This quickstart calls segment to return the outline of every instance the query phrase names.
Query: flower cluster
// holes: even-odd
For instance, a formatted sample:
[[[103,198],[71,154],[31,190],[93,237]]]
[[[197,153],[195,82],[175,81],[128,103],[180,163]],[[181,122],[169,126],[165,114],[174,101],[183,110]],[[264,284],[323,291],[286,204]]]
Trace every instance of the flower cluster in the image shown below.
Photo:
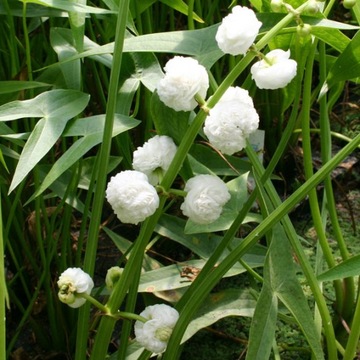
[[[208,224],[213,222],[219,218],[221,214],[223,206],[227,203],[230,198],[230,194],[224,182],[216,176],[212,175],[198,175],[188,180],[184,189],[187,193],[184,201],[181,206],[181,209],[184,215],[189,217],[194,222],[200,224]]]
[[[159,197],[154,186],[158,185],[171,164],[177,150],[176,145],[170,137],[162,135],[156,135],[133,153],[133,170],[124,171],[111,178],[106,191],[106,197],[121,222],[137,224],[153,214],[159,206]],[[243,149],[248,138],[259,127],[259,117],[247,90],[237,87],[229,87],[214,107],[210,110],[204,124],[204,133],[212,145],[224,154],[231,155]],[[199,99],[205,97],[209,86],[209,79],[207,71],[197,60],[189,57],[176,56],[167,62],[164,68],[165,73],[157,87],[157,92],[161,101],[166,105],[176,111],[190,111],[195,108]],[[182,213],[196,223],[205,224],[215,221],[220,215],[223,207],[230,197],[225,184],[219,178],[204,176],[201,181],[196,177],[188,181],[185,187],[186,197],[181,207]],[[218,28],[215,38],[220,49],[225,53],[233,55],[245,54],[249,50],[256,38],[262,24],[257,18],[253,10],[240,6],[235,6],[230,14],[224,18]],[[290,58],[290,51],[276,49],[269,52],[259,61],[253,64],[250,71],[253,79],[259,89],[276,89],[285,87],[296,75],[297,63]]]
[[[147,320],[146,322],[138,321],[135,322],[134,330],[137,341],[148,350],[158,354],[163,352],[166,348],[168,340],[179,317],[179,313],[173,308],[164,304],[158,304],[151,306],[149,306],[139,315]]]
[[[248,91],[238,87],[229,87],[219,101],[210,112],[209,116],[205,119],[204,132],[211,144],[225,154],[232,154],[245,148],[247,137],[258,128],[259,122],[259,117],[256,111],[251,97],[249,96]]]
[[[85,298],[80,295],[85,294],[89,295],[94,286],[92,278],[80,268],[69,268],[60,275],[57,283],[59,288],[58,296],[61,302],[65,303],[73,308],[77,308],[81,306],[86,302]]]

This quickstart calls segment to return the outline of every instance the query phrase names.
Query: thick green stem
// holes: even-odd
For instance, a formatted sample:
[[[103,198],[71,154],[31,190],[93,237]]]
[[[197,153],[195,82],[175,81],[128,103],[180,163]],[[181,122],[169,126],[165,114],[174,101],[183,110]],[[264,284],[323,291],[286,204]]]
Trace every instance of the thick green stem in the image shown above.
[[[333,190],[331,177],[329,176],[324,179],[325,191],[325,195],[327,203],[327,209],[331,222],[332,227],[342,259],[346,261],[349,257],[349,253],[347,249],[337,215],[336,206]],[[330,160],[332,155],[331,150],[331,134],[328,113],[327,97],[325,95],[320,98],[320,135],[322,161],[325,163]],[[341,315],[346,321],[351,317],[353,310],[355,294],[355,288],[354,279],[351,277],[343,280],[343,305],[341,311]],[[326,67],[326,55],[324,42],[319,44],[320,74],[320,82],[323,83],[326,79],[327,74]]]
[[[0,358],[6,359],[6,306],[9,302],[7,289],[6,286],[5,275],[4,252],[3,224],[2,220],[1,201],[0,202]],[[0,193],[0,201],[1,199],[1,191]]]
[[[98,169],[94,169],[93,174],[96,178],[96,189],[92,209],[92,214],[89,227],[89,234],[84,262],[84,269],[87,273],[92,274],[95,266],[97,246],[103,206],[104,200],[104,194],[106,185],[108,164],[111,146],[112,133],[118,93],[118,86],[122,59],[122,55],[129,5],[129,0],[120,0],[116,30],[113,61],[110,77],[109,92],[107,106],[103,139],[99,155],[99,165]],[[87,304],[80,309],[78,325],[75,360],[85,360],[87,348],[90,309]]]
[[[313,65],[318,41],[315,41],[308,59],[305,74],[302,110],[301,118],[302,128],[302,143],[304,162],[304,171],[306,179],[310,179],[313,175],[313,168],[311,144],[310,127],[311,90],[312,87]],[[313,222],[324,257],[329,267],[334,267],[336,264],[324,230],[316,189],[314,188],[309,191],[309,201]],[[340,313],[343,305],[343,299],[342,286],[340,280],[333,281],[336,295],[336,304],[338,312]]]

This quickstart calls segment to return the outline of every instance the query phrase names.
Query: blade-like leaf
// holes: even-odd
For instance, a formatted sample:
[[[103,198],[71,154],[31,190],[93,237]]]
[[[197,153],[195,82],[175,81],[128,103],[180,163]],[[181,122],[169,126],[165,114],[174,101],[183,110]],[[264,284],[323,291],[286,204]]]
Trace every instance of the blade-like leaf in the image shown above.
[[[356,255],[349,259],[342,262],[338,265],[323,273],[318,276],[318,280],[321,281],[331,281],[348,277],[351,277],[360,275],[360,255]]]
[[[264,360],[268,359],[270,355],[275,333],[277,317],[278,303],[277,296],[272,291],[270,287],[266,284],[264,284],[256,306],[251,327],[246,359],[249,360]]]
[[[9,93],[16,92],[28,89],[36,88],[41,87],[49,87],[52,85],[44,83],[33,81],[0,81],[0,94],[4,94]]]

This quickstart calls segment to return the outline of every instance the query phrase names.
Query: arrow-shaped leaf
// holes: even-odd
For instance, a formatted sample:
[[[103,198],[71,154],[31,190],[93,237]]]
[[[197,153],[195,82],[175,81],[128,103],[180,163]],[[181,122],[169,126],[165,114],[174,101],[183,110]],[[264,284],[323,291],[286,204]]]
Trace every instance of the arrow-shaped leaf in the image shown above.
[[[69,90],[53,90],[41,94],[31,100],[15,101],[6,104],[0,107],[0,121],[8,121],[22,118],[37,117],[41,118],[36,124],[25,145],[21,154],[9,191],[10,192],[16,188],[19,184],[54,145],[61,135],[68,121],[82,111],[86,106],[89,100],[89,95],[77,91]]]

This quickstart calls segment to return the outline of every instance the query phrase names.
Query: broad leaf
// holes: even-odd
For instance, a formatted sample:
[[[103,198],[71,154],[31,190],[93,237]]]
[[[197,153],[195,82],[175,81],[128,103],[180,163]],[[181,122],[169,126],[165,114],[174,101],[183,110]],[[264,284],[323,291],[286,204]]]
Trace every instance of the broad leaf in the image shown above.
[[[50,150],[61,135],[68,121],[82,111],[89,101],[89,95],[77,91],[69,90],[53,90],[41,94],[31,100],[17,101],[11,102],[0,107],[0,121],[8,121],[22,118],[37,117],[41,118],[36,124],[31,134],[24,147],[9,190],[10,193],[21,182],[34,167],[47,153]]]
[[[327,83],[330,88],[334,83],[340,81],[353,79],[360,76],[360,30],[352,39],[340,56],[339,56],[334,64],[330,70],[328,76]]]
[[[203,328],[211,325],[221,319],[230,316],[252,317],[254,312],[256,301],[249,291],[241,289],[229,289],[219,292],[210,294],[201,307],[193,320],[189,324],[181,342],[186,341],[198,331]]]

